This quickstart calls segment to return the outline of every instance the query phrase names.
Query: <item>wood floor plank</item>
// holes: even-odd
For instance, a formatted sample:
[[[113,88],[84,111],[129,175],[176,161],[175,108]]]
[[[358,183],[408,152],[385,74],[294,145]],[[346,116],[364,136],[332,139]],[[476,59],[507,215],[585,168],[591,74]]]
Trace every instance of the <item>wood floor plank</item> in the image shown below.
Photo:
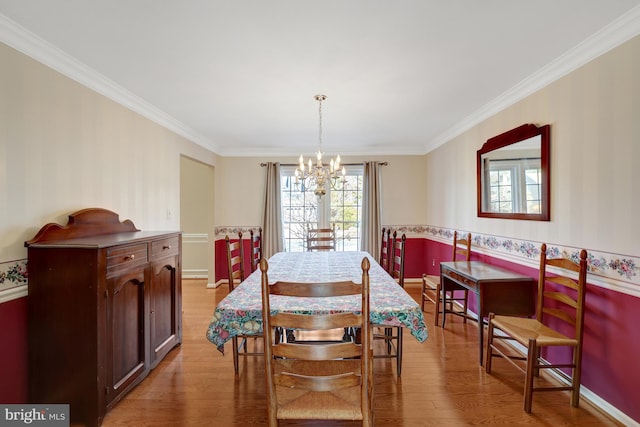
[[[375,359],[374,364],[375,386],[375,426],[453,426],[476,425],[501,426],[615,426],[620,425],[582,399],[579,408],[570,407],[568,392],[534,394],[532,415],[522,411],[523,375],[501,360],[495,360],[492,374],[488,376],[478,364],[477,325],[471,321],[464,325],[459,318],[448,319],[446,329],[432,326],[433,305],[428,305],[425,315],[430,335],[427,341],[421,344],[407,334],[404,340],[404,359],[401,379],[395,375],[395,359]],[[170,352],[154,371],[108,413],[103,423],[104,427],[127,426],[176,426],[225,426],[266,425],[266,414],[263,363],[260,358],[240,358],[240,374],[235,377],[230,347],[224,356],[206,339],[205,334],[215,306],[227,293],[226,286],[207,290],[203,280],[183,280],[183,344]],[[358,423],[304,421],[296,423],[282,423],[283,426],[358,426]],[[414,298],[418,298],[419,290],[410,285],[406,288]]]

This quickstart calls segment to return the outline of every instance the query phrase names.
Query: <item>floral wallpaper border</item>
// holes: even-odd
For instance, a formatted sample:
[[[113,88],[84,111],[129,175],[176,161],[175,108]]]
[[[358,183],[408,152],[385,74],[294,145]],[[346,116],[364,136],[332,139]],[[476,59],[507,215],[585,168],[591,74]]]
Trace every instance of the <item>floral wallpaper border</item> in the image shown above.
[[[28,276],[27,271],[27,262],[26,258],[21,260],[17,260],[0,263],[0,291],[17,287],[27,285]]]
[[[606,286],[627,293],[631,290],[640,296],[640,258],[635,256],[615,254],[587,249],[588,253],[588,271],[591,279],[596,279],[600,285],[605,281]],[[472,241],[474,246],[494,256],[499,257],[505,255],[516,262],[535,266],[539,260],[540,247],[543,242],[528,241],[491,235],[477,234],[472,232]],[[428,226],[390,226],[394,229],[413,237],[424,236],[448,243],[453,237],[454,230],[440,227]],[[581,248],[562,246],[547,242],[547,252],[549,257],[557,257],[562,256],[578,261]]]
[[[252,229],[256,233],[260,227],[258,226],[222,226],[220,227],[216,227],[214,231],[215,235],[215,239],[220,239],[220,238],[224,239],[225,235],[229,235],[230,238],[237,237],[238,232],[241,231],[244,237],[248,237]]]

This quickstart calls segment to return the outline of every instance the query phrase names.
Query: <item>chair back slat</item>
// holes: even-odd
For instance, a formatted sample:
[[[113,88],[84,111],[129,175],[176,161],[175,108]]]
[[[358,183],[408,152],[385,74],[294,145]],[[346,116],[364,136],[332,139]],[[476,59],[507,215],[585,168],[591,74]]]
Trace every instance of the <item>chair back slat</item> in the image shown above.
[[[545,262],[547,266],[557,267],[566,270],[576,272],[580,272],[580,264],[573,261],[573,260],[566,258],[553,258],[551,259],[545,258]]]
[[[549,282],[554,283],[561,286],[575,290],[578,290],[578,283],[573,279],[568,277],[560,276],[550,276],[548,275],[546,279],[548,283]]]
[[[577,301],[571,297],[564,293],[558,292],[545,292],[544,297],[548,299],[552,299],[557,301],[563,304],[573,308],[577,308]]]
[[[315,360],[313,361],[326,360],[342,359],[358,357],[363,353],[359,345],[352,342],[346,342],[344,343],[333,343],[324,345],[287,343],[281,343],[273,347],[273,352],[274,356],[292,359]]]
[[[305,330],[326,330],[335,329],[341,327],[354,327],[359,326],[362,322],[361,316],[354,313],[338,313],[327,315],[321,315],[313,316],[288,313],[279,313],[272,316],[272,323],[273,327],[294,328]]]
[[[345,374],[328,377],[312,378],[304,376],[294,375],[285,373],[276,376],[276,385],[289,388],[298,388],[305,389],[317,392],[328,392],[345,388],[359,386],[361,383],[361,377],[354,374]]]
[[[552,308],[545,307],[543,310],[543,314],[550,315],[571,325],[574,325],[576,321],[576,318],[565,311],[561,309]]]
[[[359,294],[361,291],[361,285],[348,281],[307,283],[279,281],[270,286],[270,294],[293,297],[318,297],[341,296]]]

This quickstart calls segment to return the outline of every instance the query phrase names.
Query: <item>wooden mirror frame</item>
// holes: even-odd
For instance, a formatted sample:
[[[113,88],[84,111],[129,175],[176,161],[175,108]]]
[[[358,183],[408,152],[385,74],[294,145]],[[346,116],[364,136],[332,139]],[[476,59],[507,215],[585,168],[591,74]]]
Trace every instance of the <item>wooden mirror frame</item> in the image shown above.
[[[550,221],[550,170],[549,166],[550,140],[550,125],[544,125],[540,127],[532,124],[525,124],[492,138],[488,139],[481,149],[477,151],[477,213],[478,217],[544,221]],[[482,176],[482,156],[487,153],[528,139],[539,135],[541,138],[541,172],[542,176],[541,193],[541,213],[537,214],[523,213],[504,213],[483,211],[482,206],[483,194],[482,187],[483,183]]]

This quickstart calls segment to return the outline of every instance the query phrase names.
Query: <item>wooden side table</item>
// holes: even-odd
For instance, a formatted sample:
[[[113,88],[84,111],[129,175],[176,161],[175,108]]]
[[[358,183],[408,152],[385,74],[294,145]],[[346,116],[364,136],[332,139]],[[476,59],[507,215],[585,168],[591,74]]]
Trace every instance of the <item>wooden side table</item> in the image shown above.
[[[474,293],[478,296],[479,360],[481,366],[483,362],[484,328],[483,319],[492,312],[497,314],[529,317],[535,314],[535,280],[530,277],[478,261],[458,261],[440,263],[441,277],[441,287],[443,302],[442,328],[445,326],[446,314],[446,296],[448,291],[461,290],[467,290]]]

